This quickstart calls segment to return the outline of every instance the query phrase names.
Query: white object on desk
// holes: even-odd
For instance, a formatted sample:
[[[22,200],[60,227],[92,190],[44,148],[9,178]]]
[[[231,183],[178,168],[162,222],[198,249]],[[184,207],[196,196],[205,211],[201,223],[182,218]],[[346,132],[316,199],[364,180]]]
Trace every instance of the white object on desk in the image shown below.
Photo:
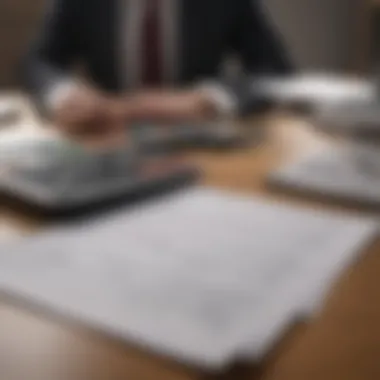
[[[116,148],[107,150],[86,148],[77,143],[66,138],[53,130],[39,130],[39,131],[14,132],[3,137],[0,141],[0,162],[16,164],[18,163],[26,169],[28,168],[36,170],[51,166],[54,167],[61,166],[61,169],[74,170],[78,170],[78,168],[91,169],[95,170],[101,163],[101,158],[108,155],[110,160],[114,157],[115,165],[123,163],[123,159],[127,159],[131,154],[127,153],[133,151],[127,147]]]
[[[4,244],[6,242],[13,241],[20,237],[21,235],[20,230],[15,227],[10,226],[10,224],[5,221],[0,219],[0,244]]]
[[[0,252],[0,289],[58,313],[110,334],[130,341],[185,362],[219,370],[239,357],[254,359],[261,358],[292,322],[303,313],[308,285],[301,272],[323,255],[334,257],[348,251],[358,254],[361,246],[377,232],[377,223],[363,219],[299,209],[232,194],[199,188],[191,190],[144,205],[129,212],[122,210],[107,218],[51,232],[5,248]]]
[[[20,129],[20,124],[37,124],[38,122],[36,119],[35,113],[33,112],[33,108],[28,99],[28,98],[20,94],[10,93],[4,92],[0,92],[0,133],[1,131],[0,140],[2,137],[3,133],[11,132],[15,130]]]
[[[291,190],[302,191],[306,193],[312,193],[327,197],[338,197],[343,200],[364,203],[368,205],[380,205],[380,175],[377,174],[368,167],[358,165],[358,158],[354,156],[351,147],[336,147],[332,149],[325,149],[313,154],[303,156],[273,171],[268,177],[268,182],[277,186],[286,188]]]
[[[6,127],[8,127],[12,125],[17,122],[21,118],[22,114],[20,109],[17,105],[12,102],[8,101],[9,102],[1,102],[0,100],[0,130]]]
[[[326,104],[342,104],[348,102],[370,102],[375,98],[376,92],[375,88],[369,81],[330,74],[308,74],[306,73],[284,78],[271,78],[263,79],[253,83],[253,91],[259,89],[262,94],[281,104],[297,103],[308,104],[317,107]]]
[[[47,129],[36,129],[25,127],[26,128],[11,130],[0,135],[0,165],[8,165],[8,163],[17,162],[25,162],[26,164],[31,162],[37,157],[33,157],[33,153],[35,153],[37,147],[43,145],[56,145],[61,143],[64,144],[64,139],[59,136],[55,131]]]
[[[364,102],[362,103],[353,101],[337,105],[331,104],[320,107],[314,115],[316,120],[330,128],[335,129],[343,133],[353,131],[357,129],[365,129],[371,131],[379,130],[380,124],[380,102],[375,101],[371,102]]]

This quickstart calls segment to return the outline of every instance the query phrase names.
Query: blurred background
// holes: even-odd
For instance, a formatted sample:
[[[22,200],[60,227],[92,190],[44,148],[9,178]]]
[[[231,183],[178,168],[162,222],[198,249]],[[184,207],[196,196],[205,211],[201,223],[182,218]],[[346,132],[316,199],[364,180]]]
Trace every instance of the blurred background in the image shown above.
[[[350,72],[366,72],[372,69],[379,56],[374,45],[377,36],[380,31],[380,0],[264,0],[271,16],[284,36],[287,45],[298,67],[305,69]],[[33,36],[44,12],[47,0],[0,0],[0,87],[12,87],[19,84],[18,64]]]

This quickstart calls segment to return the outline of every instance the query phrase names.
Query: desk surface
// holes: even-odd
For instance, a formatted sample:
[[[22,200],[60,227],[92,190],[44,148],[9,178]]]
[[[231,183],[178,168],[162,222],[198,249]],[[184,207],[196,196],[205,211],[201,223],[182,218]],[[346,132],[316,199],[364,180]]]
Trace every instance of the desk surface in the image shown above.
[[[363,380],[380,378],[380,308],[378,292],[380,284],[380,242],[373,246],[358,264],[340,280],[321,315],[313,321],[295,327],[282,342],[262,364],[233,369],[230,373],[215,378],[282,380]],[[124,344],[107,339],[94,333],[35,313],[0,297],[0,379],[25,380],[97,380],[112,379],[180,380],[205,379],[209,376],[139,351]],[[259,194],[265,197],[281,197],[265,189],[263,180],[269,170],[297,155],[333,143],[324,140],[306,127],[304,122],[285,115],[274,115],[260,122],[267,132],[268,139],[259,147],[240,151],[219,153],[201,152],[189,154],[190,158],[203,167],[205,174],[204,183],[211,186],[231,189],[241,193]],[[41,223],[29,217],[15,213],[4,205],[0,211],[0,239],[10,239],[43,227]],[[294,197],[281,195],[282,199],[292,202],[307,202]],[[310,207],[335,207],[312,201]]]

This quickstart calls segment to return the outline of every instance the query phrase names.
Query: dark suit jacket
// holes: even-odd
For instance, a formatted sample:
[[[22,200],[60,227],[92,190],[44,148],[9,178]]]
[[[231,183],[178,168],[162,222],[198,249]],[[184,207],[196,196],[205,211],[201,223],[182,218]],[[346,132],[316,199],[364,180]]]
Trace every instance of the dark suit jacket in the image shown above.
[[[199,80],[218,79],[220,65],[227,54],[232,51],[240,57],[246,72],[252,74],[287,73],[292,69],[276,31],[270,26],[258,0],[178,0],[183,2],[180,29],[181,37],[179,79],[180,85]],[[118,41],[120,28],[117,22],[117,0],[54,0],[48,13],[42,33],[26,62],[26,83],[37,99],[58,80],[69,75],[75,62],[79,61],[83,63],[88,76],[101,89],[111,92],[118,92],[122,90],[122,82],[120,78]],[[229,87],[241,98],[245,82],[241,76],[238,84],[234,84]]]

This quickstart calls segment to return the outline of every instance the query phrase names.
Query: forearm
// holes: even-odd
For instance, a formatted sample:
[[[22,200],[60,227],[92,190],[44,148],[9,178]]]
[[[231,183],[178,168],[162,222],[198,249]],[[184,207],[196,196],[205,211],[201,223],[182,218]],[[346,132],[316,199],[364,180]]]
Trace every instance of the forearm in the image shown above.
[[[150,121],[162,123],[191,122],[200,122],[210,120],[216,116],[217,111],[212,101],[201,91],[175,92],[164,92],[144,92],[119,98],[116,102],[117,112],[119,116],[132,123],[144,121]]]

